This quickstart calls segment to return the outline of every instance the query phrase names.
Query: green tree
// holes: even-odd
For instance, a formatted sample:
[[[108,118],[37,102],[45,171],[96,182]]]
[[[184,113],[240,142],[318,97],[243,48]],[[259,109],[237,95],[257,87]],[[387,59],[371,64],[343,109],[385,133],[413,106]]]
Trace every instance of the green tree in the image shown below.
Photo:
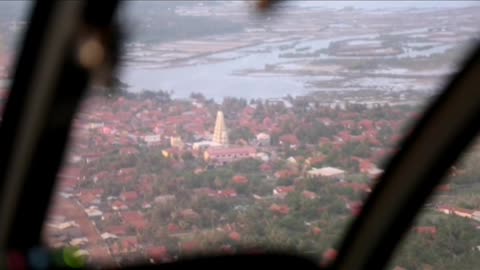
[[[238,128],[233,128],[229,133],[229,138],[232,143],[234,143],[239,140],[244,140],[247,142],[253,139],[254,137],[254,135],[248,128],[244,127],[236,127]]]

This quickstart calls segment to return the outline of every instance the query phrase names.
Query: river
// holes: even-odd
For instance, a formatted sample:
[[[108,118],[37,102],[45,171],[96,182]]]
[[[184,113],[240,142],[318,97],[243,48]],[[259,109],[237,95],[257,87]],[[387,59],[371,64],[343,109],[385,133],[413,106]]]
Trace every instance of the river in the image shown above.
[[[287,43],[283,42],[266,44],[245,48],[233,52],[213,54],[208,56],[192,59],[187,66],[173,67],[166,68],[133,64],[126,65],[122,68],[120,77],[122,81],[131,86],[130,91],[137,92],[146,89],[155,90],[159,89],[173,91],[174,97],[188,97],[191,92],[199,92],[216,99],[220,99],[226,96],[233,96],[245,98],[267,98],[282,97],[288,95],[301,95],[309,92],[308,83],[310,81],[322,79],[321,77],[308,75],[290,75],[270,73],[266,76],[247,76],[239,75],[239,72],[249,69],[263,69],[268,65],[276,65],[291,62],[292,59],[279,57],[283,53],[294,52],[296,48],[308,46],[315,50],[328,48],[331,42],[355,38],[371,38],[377,35],[358,35],[331,39],[319,40],[304,40],[288,50],[278,48]],[[268,46],[271,50],[265,50]],[[213,59],[218,61],[208,61]],[[323,79],[328,79],[326,75]]]

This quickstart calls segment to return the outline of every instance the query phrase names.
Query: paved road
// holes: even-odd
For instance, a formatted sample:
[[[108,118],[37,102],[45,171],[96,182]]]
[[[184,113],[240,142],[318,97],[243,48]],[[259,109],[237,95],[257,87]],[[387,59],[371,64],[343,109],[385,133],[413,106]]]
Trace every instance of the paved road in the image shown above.
[[[111,255],[107,245],[101,237],[95,225],[88,217],[80,203],[75,200],[71,199],[59,198],[57,202],[59,209],[60,207],[62,213],[66,216],[67,220],[72,220],[76,222],[79,226],[79,228],[83,234],[89,241],[85,249],[89,251],[92,261],[112,262],[113,259]]]

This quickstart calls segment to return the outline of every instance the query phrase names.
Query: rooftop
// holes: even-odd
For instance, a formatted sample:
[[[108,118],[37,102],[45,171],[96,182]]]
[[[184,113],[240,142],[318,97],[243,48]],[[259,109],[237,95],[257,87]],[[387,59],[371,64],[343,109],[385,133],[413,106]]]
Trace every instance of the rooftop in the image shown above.
[[[331,167],[324,167],[322,168],[313,168],[308,172],[311,174],[319,175],[324,176],[333,176],[345,173],[345,171],[337,168]]]

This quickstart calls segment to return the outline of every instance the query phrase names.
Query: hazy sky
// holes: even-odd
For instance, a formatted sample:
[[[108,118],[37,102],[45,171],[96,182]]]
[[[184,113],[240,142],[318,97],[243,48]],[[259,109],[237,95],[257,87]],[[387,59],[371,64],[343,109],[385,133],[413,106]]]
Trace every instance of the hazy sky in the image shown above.
[[[319,7],[342,8],[348,6],[365,9],[374,9],[397,8],[426,8],[449,7],[460,7],[465,6],[480,5],[480,1],[364,1],[360,0],[354,1],[297,1],[293,0],[291,1],[287,1],[287,4],[290,4],[303,7]]]

